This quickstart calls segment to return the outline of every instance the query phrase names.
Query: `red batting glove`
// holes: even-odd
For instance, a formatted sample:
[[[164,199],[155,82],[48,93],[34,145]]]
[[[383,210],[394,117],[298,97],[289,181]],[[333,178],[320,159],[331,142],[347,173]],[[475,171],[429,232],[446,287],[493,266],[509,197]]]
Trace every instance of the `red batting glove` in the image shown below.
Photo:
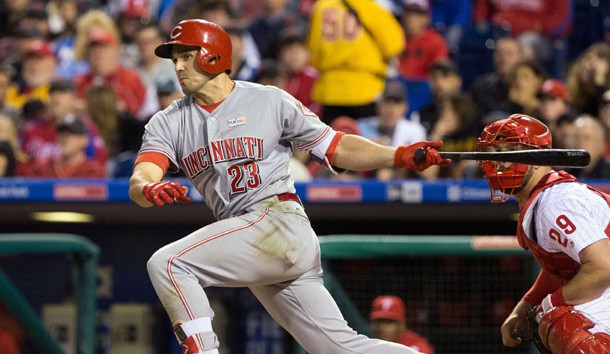
[[[179,183],[167,181],[168,182],[152,182],[145,185],[142,192],[147,201],[158,206],[162,206],[166,204],[172,204],[175,202],[188,203],[192,200],[187,196],[188,189],[179,184]]]
[[[443,145],[443,141],[436,141],[432,142],[426,141],[422,141],[409,145],[399,146],[396,151],[394,159],[394,167],[398,168],[405,167],[418,171],[422,171],[433,165],[447,166],[451,163],[451,159],[444,159],[439,155],[437,150]],[[426,149],[425,160],[420,163],[415,161],[414,157],[415,153],[420,148]]]

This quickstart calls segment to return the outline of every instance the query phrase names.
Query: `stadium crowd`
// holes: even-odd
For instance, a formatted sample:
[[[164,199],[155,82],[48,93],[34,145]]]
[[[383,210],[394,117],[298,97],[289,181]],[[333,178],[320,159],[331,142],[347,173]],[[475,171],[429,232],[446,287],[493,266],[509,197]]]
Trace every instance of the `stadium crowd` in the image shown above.
[[[593,161],[587,168],[569,171],[582,178],[610,178],[610,28],[610,2],[548,0],[533,2],[478,0],[345,0],[13,0],[0,4],[0,176],[71,178],[128,177],[148,118],[182,95],[171,61],[155,57],[153,48],[166,41],[171,26],[184,18],[202,18],[219,24],[230,34],[233,46],[231,78],[281,87],[336,129],[370,138],[378,143],[396,146],[422,140],[443,140],[445,151],[472,151],[482,126],[516,112],[528,114],[543,120],[552,130],[555,147],[588,149]],[[304,181],[316,178],[477,178],[481,176],[476,164],[462,161],[443,168],[431,168],[416,175],[403,169],[377,171],[373,174],[345,173],[332,177],[305,153],[296,151],[292,166],[295,179]],[[412,83],[423,84],[429,95],[415,102],[409,88]],[[602,20],[581,22],[577,10],[588,6],[586,18]]]

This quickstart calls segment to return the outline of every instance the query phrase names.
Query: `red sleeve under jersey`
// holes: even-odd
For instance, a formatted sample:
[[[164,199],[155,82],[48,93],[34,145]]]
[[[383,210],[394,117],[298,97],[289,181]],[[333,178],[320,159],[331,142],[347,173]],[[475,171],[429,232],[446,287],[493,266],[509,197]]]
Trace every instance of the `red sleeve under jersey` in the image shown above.
[[[141,162],[150,162],[155,164],[162,169],[164,174],[166,173],[169,167],[170,163],[169,159],[164,155],[160,153],[152,152],[143,152],[138,155],[135,161],[134,166]]]
[[[535,282],[525,295],[520,299],[527,302],[533,306],[540,304],[543,298],[549,294],[554,292],[561,287],[561,283],[547,272],[542,269],[539,274]]]

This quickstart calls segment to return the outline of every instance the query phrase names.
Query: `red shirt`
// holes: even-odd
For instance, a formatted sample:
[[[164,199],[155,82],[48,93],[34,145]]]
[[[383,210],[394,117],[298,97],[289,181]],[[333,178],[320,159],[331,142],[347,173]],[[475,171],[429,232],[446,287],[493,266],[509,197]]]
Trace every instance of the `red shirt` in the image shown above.
[[[107,85],[111,87],[117,95],[119,99],[124,105],[129,113],[137,117],[145,102],[146,96],[146,88],[138,72],[129,68],[119,67],[116,72],[105,77],[97,76],[90,72],[76,77],[74,79],[75,86],[77,91],[77,95],[81,98],[85,98],[90,87],[102,85]]]
[[[50,160],[38,161],[29,165],[24,172],[24,177],[56,178],[105,178],[105,165],[100,164],[97,160],[86,159],[83,163],[76,166],[69,166],[53,159]]]
[[[525,32],[532,31],[540,32],[548,36],[553,36],[563,38],[570,34],[572,29],[572,17],[570,13],[570,2],[557,0],[520,1],[506,0],[476,0],[473,5],[473,19],[475,22],[482,21],[489,21],[498,26],[502,27],[509,26],[511,35],[517,36]]]
[[[439,60],[448,58],[448,51],[446,41],[436,30],[429,28],[418,36],[410,37],[406,37],[405,50],[399,55],[399,72],[402,77],[406,78],[423,79],[427,79],[428,73],[428,69],[431,64]]]
[[[318,104],[313,102],[311,98],[311,92],[314,84],[318,77],[318,73],[317,70],[310,66],[306,66],[301,72],[290,75],[287,80],[285,90],[301,102],[305,106],[318,115],[321,115],[321,108]]]
[[[412,331],[406,330],[402,335],[396,342],[402,344],[420,352],[427,354],[434,354],[434,349],[431,345],[428,340],[417,333]]]
[[[26,122],[21,135],[21,149],[30,157],[31,162],[49,160],[53,159],[58,153],[57,133],[55,125],[49,122],[41,120]],[[93,121],[89,119],[82,119],[88,132],[89,140],[89,145],[87,148],[87,154],[88,158],[96,161],[100,165],[105,166],[108,159],[108,152],[106,147],[97,127]],[[27,166],[19,166],[18,173],[20,176],[25,168],[27,171]]]

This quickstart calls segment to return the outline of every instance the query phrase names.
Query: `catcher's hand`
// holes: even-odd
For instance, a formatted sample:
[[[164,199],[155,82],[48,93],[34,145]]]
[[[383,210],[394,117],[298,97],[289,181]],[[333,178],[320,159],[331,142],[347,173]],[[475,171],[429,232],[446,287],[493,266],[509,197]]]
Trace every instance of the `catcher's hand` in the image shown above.
[[[158,206],[162,206],[166,204],[172,204],[175,202],[188,203],[192,200],[186,195],[188,192],[188,188],[183,186],[175,182],[168,181],[164,182],[153,182],[146,184],[142,190],[142,192],[147,201]]]
[[[552,354],[552,352],[544,346],[538,332],[539,322],[540,318],[539,313],[539,306],[533,306],[528,313],[527,320],[528,326],[527,333],[517,333],[515,337],[520,337],[522,341],[532,341],[538,350],[542,354]]]
[[[423,141],[408,145],[402,145],[397,148],[394,159],[394,167],[400,168],[401,167],[406,167],[413,170],[422,171],[433,165],[447,166],[451,163],[451,159],[444,159],[439,155],[437,150],[443,145],[443,141],[435,141],[431,142],[427,141]],[[420,162],[415,160],[415,152],[420,148],[426,149],[425,160]]]

